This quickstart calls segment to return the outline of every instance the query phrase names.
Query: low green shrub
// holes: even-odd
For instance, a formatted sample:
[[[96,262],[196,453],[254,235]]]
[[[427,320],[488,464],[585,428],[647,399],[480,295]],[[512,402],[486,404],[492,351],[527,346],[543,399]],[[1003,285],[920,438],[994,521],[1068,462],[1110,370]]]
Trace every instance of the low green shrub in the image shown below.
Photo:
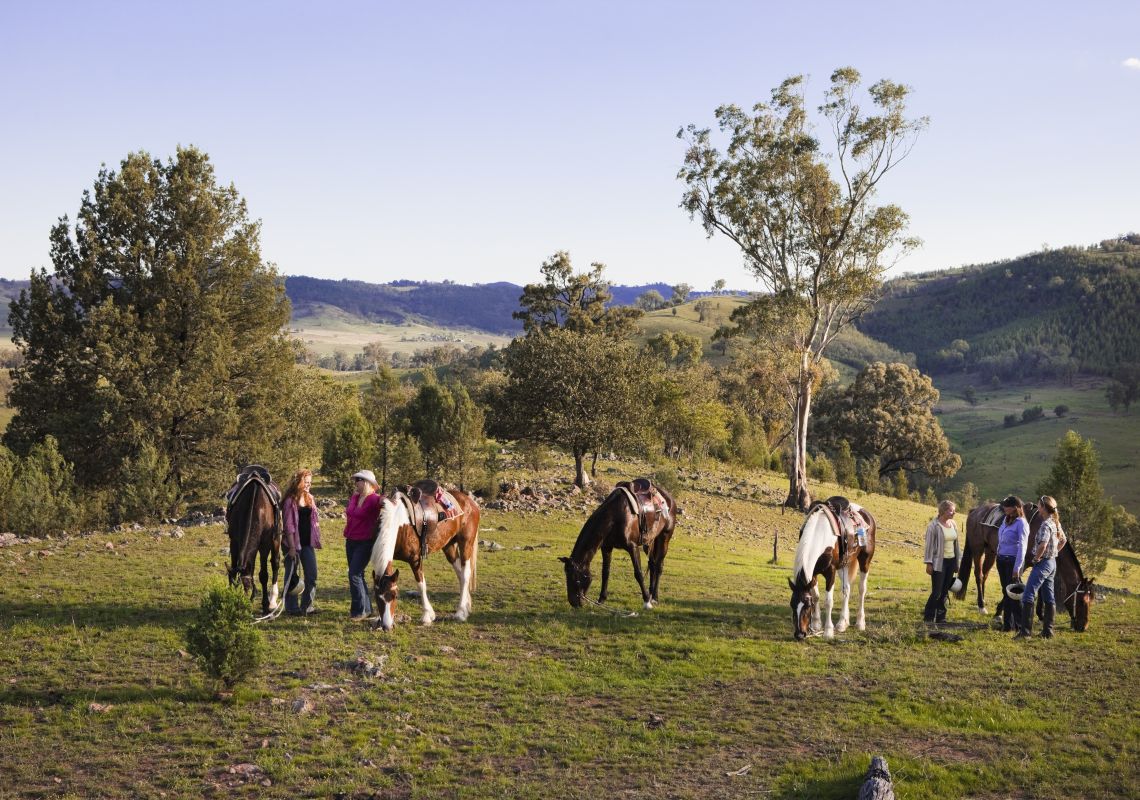
[[[203,672],[213,681],[229,689],[252,674],[261,664],[265,649],[261,632],[254,627],[251,619],[249,602],[239,588],[216,584],[211,588],[201,604],[195,618],[187,628],[185,634],[187,649]]]

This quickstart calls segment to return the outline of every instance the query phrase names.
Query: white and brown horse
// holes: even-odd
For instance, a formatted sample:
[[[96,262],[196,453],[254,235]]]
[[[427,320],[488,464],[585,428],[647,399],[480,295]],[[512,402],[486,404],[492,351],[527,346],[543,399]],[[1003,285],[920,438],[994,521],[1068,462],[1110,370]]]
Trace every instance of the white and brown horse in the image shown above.
[[[826,638],[846,630],[849,624],[849,599],[851,586],[858,568],[860,578],[859,599],[856,628],[865,630],[865,601],[868,573],[875,550],[876,523],[873,516],[865,509],[840,497],[833,497],[824,502],[816,502],[809,508],[800,532],[793,569],[793,578],[789,579],[794,637],[799,640],[821,630]],[[849,512],[861,519],[866,532],[863,545],[844,542],[845,527],[839,520]],[[841,579],[843,606],[838,626],[833,626],[832,617],[834,579],[838,571]],[[825,578],[826,602],[826,625],[821,625],[818,579],[821,575]]]
[[[393,567],[393,560],[398,559],[410,565],[421,595],[423,625],[431,625],[437,617],[429,599],[423,569],[420,538],[409,516],[406,496],[397,490],[389,497],[383,497],[377,536],[373,548],[371,560],[376,608],[378,615],[375,625],[388,632],[395,626],[399,571]],[[454,569],[459,583],[459,599],[455,619],[465,621],[471,613],[472,595],[476,582],[480,509],[473,499],[462,491],[450,491],[461,511],[451,519],[441,519],[428,534],[425,544],[427,554],[442,550]]]

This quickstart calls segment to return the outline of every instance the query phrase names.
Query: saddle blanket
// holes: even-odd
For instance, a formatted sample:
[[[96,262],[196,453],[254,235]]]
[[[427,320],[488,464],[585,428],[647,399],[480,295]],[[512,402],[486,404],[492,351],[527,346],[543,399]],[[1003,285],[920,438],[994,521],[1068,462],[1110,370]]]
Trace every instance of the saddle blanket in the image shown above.
[[[981,524],[990,527],[999,528],[1004,521],[1005,515],[1000,505],[995,505],[984,517],[981,521]]]

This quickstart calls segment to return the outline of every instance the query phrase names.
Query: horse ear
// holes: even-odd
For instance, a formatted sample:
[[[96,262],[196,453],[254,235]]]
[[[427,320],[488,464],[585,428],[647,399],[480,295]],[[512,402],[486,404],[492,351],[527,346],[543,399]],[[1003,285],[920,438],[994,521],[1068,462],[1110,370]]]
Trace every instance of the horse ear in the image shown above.
[[[391,574],[391,578],[392,582],[396,582],[398,580],[399,574],[399,569],[397,569]]]
[[[558,560],[564,563],[569,563],[570,559],[567,557],[559,557],[559,559]]]
[[[794,591],[796,587],[795,586],[794,582],[790,579],[788,579],[788,584],[790,588]]]

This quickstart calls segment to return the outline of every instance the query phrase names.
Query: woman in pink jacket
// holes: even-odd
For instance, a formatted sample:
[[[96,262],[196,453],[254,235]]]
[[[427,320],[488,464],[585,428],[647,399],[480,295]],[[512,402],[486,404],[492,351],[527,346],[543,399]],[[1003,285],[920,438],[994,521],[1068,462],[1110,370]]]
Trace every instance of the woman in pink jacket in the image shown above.
[[[317,565],[315,549],[321,549],[319,515],[311,494],[312,472],[304,468],[293,476],[286,490],[282,508],[284,534],[283,543],[286,550],[285,574],[300,580],[300,569],[303,574],[304,589],[299,596],[289,591],[294,587],[295,579],[286,588],[285,601],[286,613],[293,615],[311,614],[316,611],[314,600],[317,581]]]

